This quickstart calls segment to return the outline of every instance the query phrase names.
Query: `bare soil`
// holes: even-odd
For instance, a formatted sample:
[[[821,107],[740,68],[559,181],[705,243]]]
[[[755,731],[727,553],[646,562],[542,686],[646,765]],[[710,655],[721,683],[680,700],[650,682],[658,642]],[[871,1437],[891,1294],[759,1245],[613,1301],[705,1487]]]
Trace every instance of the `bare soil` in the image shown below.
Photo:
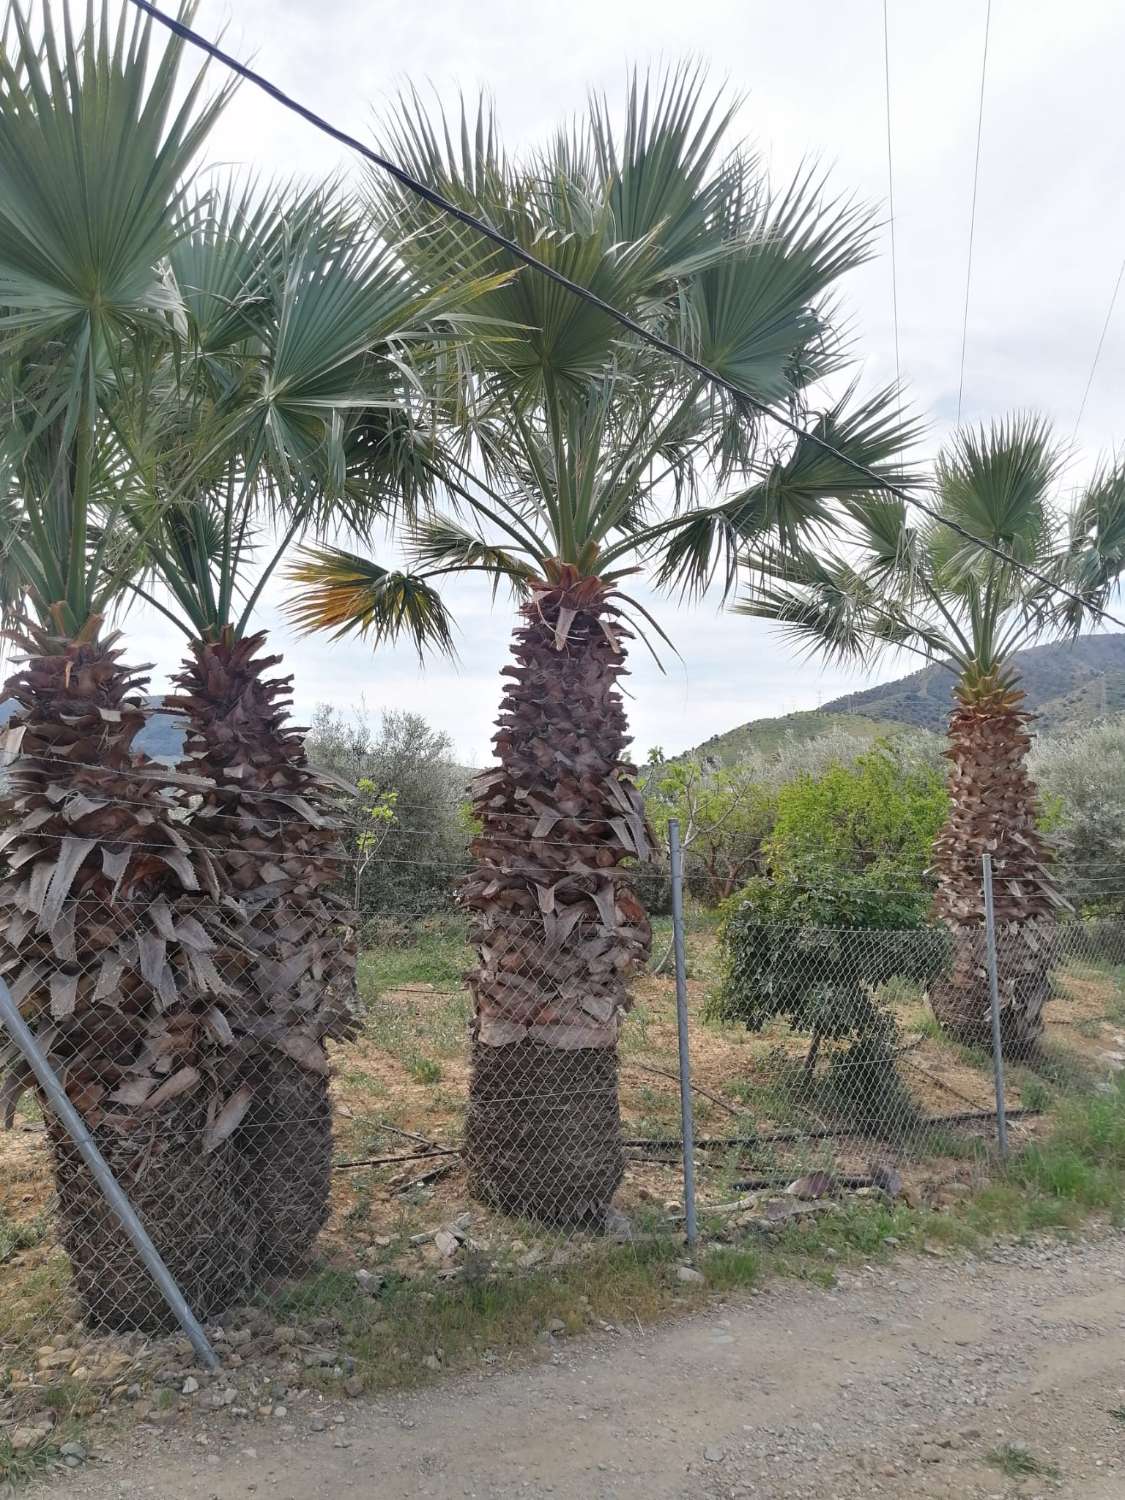
[[[1057,1495],[1077,1500],[1120,1500],[1125,1491],[1125,1235],[1109,1233],[1086,1241],[999,1247],[983,1258],[905,1260],[843,1273],[830,1291],[790,1282],[645,1333],[635,1326],[575,1341],[544,1335],[535,1365],[448,1381],[426,1392],[372,1402],[332,1400],[310,1391],[278,1422],[249,1428],[223,1412],[201,1417],[193,1432],[168,1436],[136,1431],[129,1446],[94,1455],[65,1489],[74,1500],[238,1500],[267,1493],[279,1500],[320,1500],[324,1495],[543,1500],[773,1500],[1003,1500]]]

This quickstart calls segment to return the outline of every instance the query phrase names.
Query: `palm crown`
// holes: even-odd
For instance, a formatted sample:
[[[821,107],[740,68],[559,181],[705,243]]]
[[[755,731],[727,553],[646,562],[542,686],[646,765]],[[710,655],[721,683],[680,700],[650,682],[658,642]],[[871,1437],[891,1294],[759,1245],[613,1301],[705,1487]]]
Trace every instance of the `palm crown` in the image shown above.
[[[65,8],[60,36],[45,5],[40,35],[17,4],[10,11],[13,45],[0,51],[0,378],[12,416],[0,453],[0,466],[20,497],[19,523],[7,535],[11,609],[25,590],[42,622],[62,634],[74,634],[100,615],[121,587],[122,554],[113,544],[124,495],[121,447],[107,411],[124,384],[138,382],[170,340],[183,306],[168,272],[169,258],[193,224],[192,163],[227,95],[222,89],[204,100],[202,71],[180,92],[176,85],[183,44],[174,41],[150,62],[150,21],[122,14],[115,31],[89,11],[83,28],[75,29]]]
[[[737,607],[740,613],[771,619],[812,649],[840,659],[866,660],[883,649],[907,649],[943,664],[958,677],[962,697],[1012,688],[1012,654],[1046,633],[1074,634],[1103,607],[1125,560],[1125,464],[1103,466],[1068,514],[1052,504],[1051,494],[1062,468],[1062,452],[1045,420],[1016,415],[981,429],[959,431],[940,453],[935,466],[934,516],[914,522],[908,504],[896,495],[874,493],[845,504],[851,521],[846,548],[833,552],[804,550],[789,557],[769,582]]]
[[[845,466],[813,454],[808,443],[785,444],[750,412],[622,328],[604,312],[499,251],[495,261],[513,274],[481,297],[475,312],[492,326],[464,352],[461,384],[446,393],[448,426],[440,461],[450,508],[416,517],[408,550],[429,579],[454,571],[550,582],[560,569],[613,586],[667,547],[666,577],[700,583],[722,551],[730,565],[749,539],[779,529],[794,536],[826,519],[829,498],[855,485]],[[391,146],[409,170],[540,258],[760,398],[803,409],[813,386],[841,367],[848,354],[832,318],[834,283],[869,255],[871,218],[855,204],[826,201],[819,181],[805,172],[782,194],[772,194],[754,157],[721,150],[734,106],[707,98],[699,73],[681,69],[656,84],[634,79],[620,136],[597,99],[585,119],[523,163],[505,156],[486,108],[455,123],[428,115],[416,98],[405,101],[391,130]],[[316,549],[294,571],[303,591],[293,616],[305,628],[384,630],[381,569],[348,551]],[[410,229],[401,253],[425,285],[474,242],[466,229],[393,183],[373,176],[367,187],[371,210]],[[913,432],[893,416],[888,392],[854,410],[840,405],[824,417],[838,443],[863,462],[885,464]],[[721,505],[698,504],[702,481],[724,493]]]

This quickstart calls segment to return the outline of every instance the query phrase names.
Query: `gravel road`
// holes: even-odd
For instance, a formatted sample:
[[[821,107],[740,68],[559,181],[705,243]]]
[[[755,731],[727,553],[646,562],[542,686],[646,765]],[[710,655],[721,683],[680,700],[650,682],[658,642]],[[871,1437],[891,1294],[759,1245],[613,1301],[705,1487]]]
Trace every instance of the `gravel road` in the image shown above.
[[[547,1337],[533,1366],[442,1382],[426,1392],[369,1402],[324,1400],[312,1393],[290,1403],[284,1421],[250,1425],[215,1412],[187,1432],[146,1433],[94,1457],[62,1485],[72,1500],[230,1500],[269,1495],[279,1500],[317,1500],[353,1494],[380,1500],[517,1497],[521,1500],[720,1500],[865,1500],[874,1496],[968,1500],[1061,1495],[1080,1500],[1124,1500],[1125,1422],[1110,1413],[1125,1406],[1125,1235],[1109,1234],[1088,1241],[999,1248],[984,1258],[917,1258],[841,1274],[833,1291],[787,1282],[652,1331],[628,1330],[569,1342]],[[1010,1466],[1035,1471],[1013,1478],[994,1462],[1006,1444]]]

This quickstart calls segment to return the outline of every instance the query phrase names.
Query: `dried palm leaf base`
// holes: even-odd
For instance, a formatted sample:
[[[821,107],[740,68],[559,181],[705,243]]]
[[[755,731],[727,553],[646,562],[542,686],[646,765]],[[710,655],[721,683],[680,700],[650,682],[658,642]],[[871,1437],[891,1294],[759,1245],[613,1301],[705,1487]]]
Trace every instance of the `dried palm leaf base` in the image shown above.
[[[1051,849],[1039,831],[1036,789],[1026,767],[1031,716],[1023,708],[1024,693],[998,673],[960,685],[949,728],[950,813],[934,847],[934,869],[938,883],[933,912],[948,925],[954,940],[954,960],[949,980],[933,988],[931,998],[936,1018],[958,1039],[990,1046],[990,1006],[983,936],[984,918],[981,855],[991,853],[1004,1045],[1014,1054],[1033,1051],[1043,1030],[1043,1010],[1049,996],[1048,971],[1054,947],[1053,927],[1058,913],[1067,909],[1050,875]]]
[[[499,1047],[473,1042],[470,1100],[466,1124],[465,1153],[475,1194],[497,1211],[553,1225],[601,1228],[625,1169],[619,1113],[617,1055],[614,1046],[564,1050],[525,1040]]]
[[[252,1209],[245,1196],[243,1167],[231,1141],[210,1152],[204,1150],[205,1105],[181,1099],[161,1110],[150,1126],[126,1137],[104,1125],[93,1130],[94,1140],[132,1202],[147,1231],[197,1317],[207,1321],[248,1296],[255,1234]],[[116,1331],[169,1329],[176,1323],[126,1234],[68,1136],[48,1117],[58,1191],[62,1237],[87,1324]]]
[[[328,1216],[333,1148],[332,1119],[327,1076],[309,1071],[291,1059],[279,1056],[257,1062],[254,1074],[254,1100],[236,1139],[247,1169],[247,1185],[257,1227],[256,1276],[286,1275],[306,1264],[317,1237]]]
[[[616,1042],[621,1018],[630,1005],[630,981],[648,959],[652,929],[633,885],[632,862],[649,858],[653,842],[626,752],[629,734],[618,681],[626,669],[625,632],[605,584],[565,564],[551,564],[548,579],[530,583],[531,599],[521,608],[495,741],[498,764],[474,778],[472,805],[481,827],[470,846],[475,868],[461,885],[460,900],[472,915],[471,937],[479,958],[469,977],[475,1018],[467,1145],[477,1190],[486,1201],[506,1212],[560,1224],[602,1223],[623,1171],[617,1092]]]
[[[290,723],[291,678],[266,676],[282,658],[264,654],[266,634],[239,637],[228,626],[213,640],[196,642],[175,681],[180,695],[165,702],[188,717],[184,770],[213,782],[192,819],[214,842],[222,871],[247,915],[238,935],[255,958],[239,979],[243,1027],[256,1036],[280,1035],[288,1058],[263,1042],[250,1057],[245,1077],[254,1091],[250,1110],[237,1135],[251,1167],[247,1179],[258,1217],[260,1271],[272,1275],[302,1264],[328,1215],[332,1138],[324,1038],[348,1038],[357,1031],[356,944],[353,918],[334,889],[346,868],[333,790],[307,761],[303,730]]]
[[[1044,1026],[1043,1011],[1051,992],[1050,971],[1057,947],[1058,927],[1050,919],[1008,924],[997,930],[997,964],[1002,1046],[1005,1057],[1026,1057],[1036,1052]],[[948,976],[931,988],[931,1003],[936,1018],[948,1033],[965,1044],[992,1049],[991,1005],[984,932],[979,926],[954,929],[952,963]]]

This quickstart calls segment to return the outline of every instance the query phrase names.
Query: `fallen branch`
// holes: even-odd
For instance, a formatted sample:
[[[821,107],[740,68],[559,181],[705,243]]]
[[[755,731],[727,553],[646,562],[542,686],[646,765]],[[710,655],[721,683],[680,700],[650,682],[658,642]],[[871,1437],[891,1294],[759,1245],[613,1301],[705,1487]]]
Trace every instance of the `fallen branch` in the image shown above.
[[[742,1118],[741,1112],[732,1107],[728,1103],[694,1081],[691,1084],[692,1092],[698,1094],[714,1103],[736,1118]],[[679,1084],[679,1074],[650,1065],[633,1061],[626,1064],[626,1070],[630,1067],[672,1080]]]
[[[414,1161],[435,1156],[461,1156],[461,1148],[445,1148],[434,1146],[428,1150],[405,1154],[359,1159],[333,1163],[333,1170],[344,1170],[362,1167]]]
[[[840,1125],[836,1126],[775,1131],[747,1137],[713,1138],[695,1138],[695,1149],[716,1150],[852,1136],[868,1136],[878,1139],[878,1132],[862,1125]],[[925,1117],[911,1122],[913,1129],[937,1128],[942,1126],[990,1121],[996,1120],[995,1110],[975,1109],[955,1113]],[[623,1143],[625,1147],[676,1150],[682,1149],[682,1140],[677,1137],[662,1138],[626,1138]],[[1042,1115],[1042,1109],[1012,1108],[1006,1111],[1006,1119],[1014,1120]]]
[[[448,1160],[395,1189],[395,1195],[400,1197],[417,1188],[429,1185],[443,1178],[456,1169],[457,1162]]]
[[[377,1129],[413,1141],[437,1150],[437,1144],[424,1136],[398,1128],[381,1121]]]

